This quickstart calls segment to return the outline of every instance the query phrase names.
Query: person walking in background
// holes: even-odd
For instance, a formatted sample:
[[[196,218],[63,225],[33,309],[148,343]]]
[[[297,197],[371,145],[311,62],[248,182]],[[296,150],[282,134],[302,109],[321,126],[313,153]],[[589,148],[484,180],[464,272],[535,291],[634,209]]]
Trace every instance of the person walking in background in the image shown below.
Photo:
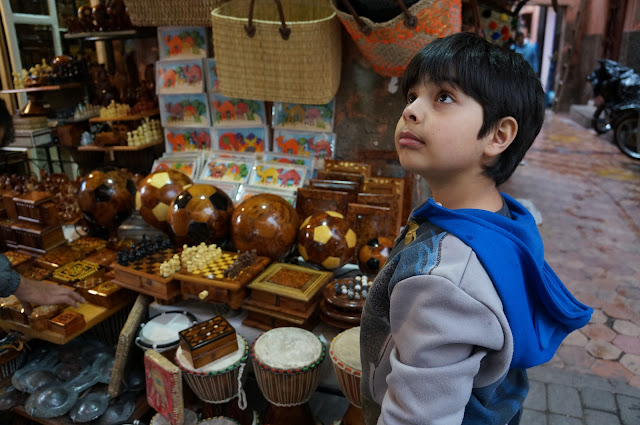
[[[530,65],[536,74],[540,73],[539,72],[539,63],[536,45],[531,43],[525,39],[524,33],[517,31],[516,36],[515,43],[511,44],[511,49],[518,53],[520,53],[524,58]]]

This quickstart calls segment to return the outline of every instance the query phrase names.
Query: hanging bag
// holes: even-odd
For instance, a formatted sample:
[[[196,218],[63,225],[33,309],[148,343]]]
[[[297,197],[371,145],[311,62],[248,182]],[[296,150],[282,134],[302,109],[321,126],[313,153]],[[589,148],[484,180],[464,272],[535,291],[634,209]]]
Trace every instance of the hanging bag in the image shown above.
[[[436,38],[442,37],[461,31],[461,0],[421,0],[407,8],[402,0],[395,0],[403,12],[386,22],[374,22],[367,18],[359,16],[348,0],[332,0],[338,17],[364,57],[371,65],[375,72],[386,77],[401,76],[409,62],[421,48]],[[341,1],[349,12],[342,11],[337,6],[336,1]]]
[[[341,62],[341,31],[339,22],[329,0],[233,0],[215,9],[211,12],[214,51],[219,82],[220,92],[229,97],[306,104],[325,104],[330,102],[336,93],[340,82]]]

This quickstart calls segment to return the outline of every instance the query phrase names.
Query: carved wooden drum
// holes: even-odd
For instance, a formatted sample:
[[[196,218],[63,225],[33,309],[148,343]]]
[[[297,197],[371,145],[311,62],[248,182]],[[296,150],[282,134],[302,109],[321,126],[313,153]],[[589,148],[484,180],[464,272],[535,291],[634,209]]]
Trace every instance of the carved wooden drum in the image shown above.
[[[193,368],[185,356],[180,346],[177,350],[175,360],[177,365],[182,370],[184,379],[199,399],[209,403],[225,403],[240,395],[247,375],[248,344],[245,338],[236,333],[238,350],[203,366],[199,368]]]
[[[325,356],[325,348],[319,338],[309,331],[300,328],[290,327],[282,327],[270,330],[264,333],[254,341],[251,351],[255,375],[260,389],[266,399],[275,406],[296,406],[306,403],[317,388],[319,376],[319,367]]]
[[[360,343],[360,326],[351,328],[340,333],[332,340],[330,347],[330,355],[340,388],[351,404],[361,408],[361,394],[360,390],[361,374]]]
[[[217,416],[219,417],[214,417],[201,420],[197,425],[239,425],[239,423],[235,420],[231,418],[222,416]]]
[[[179,332],[196,324],[197,320],[195,316],[189,312],[185,311],[167,311],[154,316],[145,323],[141,324],[135,343],[144,350],[153,349],[167,357],[171,360],[175,351],[179,344]]]
[[[198,422],[197,414],[193,411],[185,408],[184,413],[184,425],[196,425]],[[172,425],[172,423],[160,413],[156,413],[152,418],[149,425]]]

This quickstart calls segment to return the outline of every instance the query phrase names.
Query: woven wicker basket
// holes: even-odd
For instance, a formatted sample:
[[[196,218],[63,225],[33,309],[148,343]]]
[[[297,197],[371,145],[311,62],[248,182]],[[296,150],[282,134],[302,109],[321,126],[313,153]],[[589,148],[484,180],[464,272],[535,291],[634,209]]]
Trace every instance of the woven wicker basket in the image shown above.
[[[307,104],[326,104],[335,96],[340,82],[341,64],[341,30],[339,22],[329,0],[256,0],[252,22],[255,32],[251,36],[245,27],[249,22],[250,0],[233,0],[213,10],[211,14],[214,50],[221,93],[226,96],[239,98]],[[280,21],[279,2],[285,24]]]
[[[210,14],[213,9],[228,0],[125,0],[125,2],[130,19],[133,25],[138,26],[211,26]]]

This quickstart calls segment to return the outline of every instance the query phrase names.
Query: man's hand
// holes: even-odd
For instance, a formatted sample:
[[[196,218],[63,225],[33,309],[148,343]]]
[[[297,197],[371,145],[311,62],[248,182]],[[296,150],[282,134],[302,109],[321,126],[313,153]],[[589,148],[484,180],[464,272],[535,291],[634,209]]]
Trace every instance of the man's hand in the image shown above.
[[[75,307],[80,303],[84,303],[85,299],[79,294],[67,287],[50,282],[34,280],[22,277],[20,283],[14,294],[21,302],[26,314],[30,314],[31,310],[30,303],[41,305],[66,304]]]

